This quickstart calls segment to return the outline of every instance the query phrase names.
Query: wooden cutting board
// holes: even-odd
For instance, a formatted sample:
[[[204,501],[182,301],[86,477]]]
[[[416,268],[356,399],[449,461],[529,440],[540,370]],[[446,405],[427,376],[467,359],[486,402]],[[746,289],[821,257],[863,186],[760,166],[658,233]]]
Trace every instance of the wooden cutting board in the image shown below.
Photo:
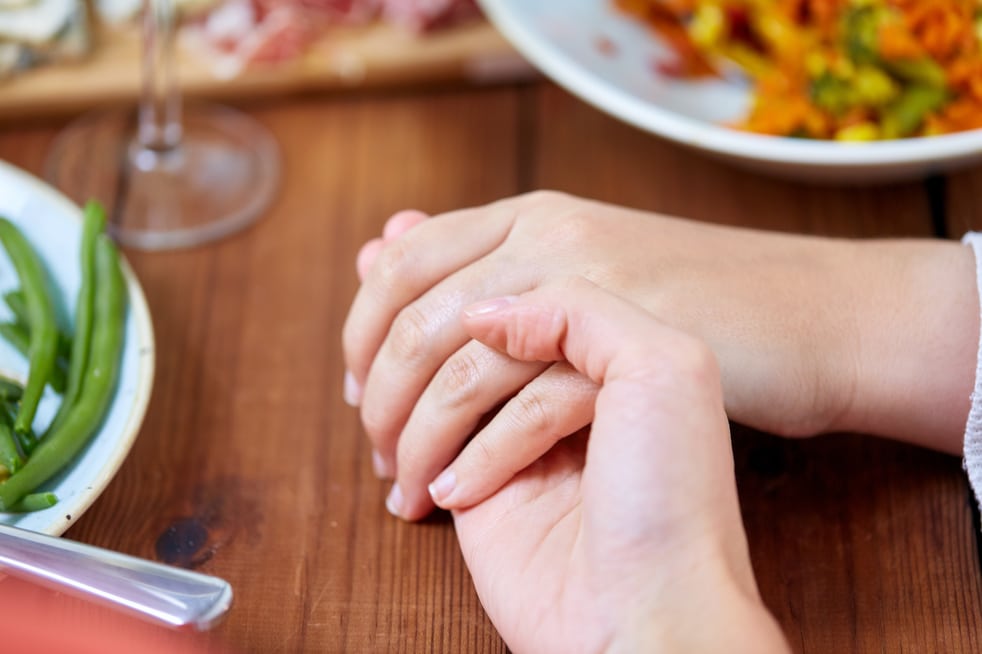
[[[533,76],[532,69],[488,23],[481,21],[421,36],[384,24],[358,28],[338,28],[327,33],[299,59],[279,65],[251,69],[226,80],[198,53],[187,47],[178,47],[178,61],[182,86],[189,96],[217,99],[230,99],[318,90],[327,91],[345,89],[461,81],[488,83]],[[19,117],[73,113],[99,105],[135,102],[139,95],[140,35],[136,27],[106,30],[96,35],[98,45],[85,61],[41,67],[0,83],[0,120],[11,120]]]

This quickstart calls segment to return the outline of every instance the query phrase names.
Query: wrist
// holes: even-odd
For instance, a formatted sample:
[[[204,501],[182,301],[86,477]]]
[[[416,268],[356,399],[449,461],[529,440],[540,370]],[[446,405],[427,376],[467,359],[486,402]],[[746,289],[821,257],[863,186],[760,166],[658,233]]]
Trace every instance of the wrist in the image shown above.
[[[786,641],[776,621],[759,598],[755,588],[749,593],[729,575],[717,574],[701,580],[688,579],[675,592],[657,601],[639,602],[630,614],[626,615],[621,627],[605,649],[605,654],[623,654],[648,651],[742,654],[785,654],[790,651]]]
[[[852,275],[854,284],[850,299],[855,309],[851,327],[853,374],[842,412],[831,426],[836,430],[868,433],[900,439],[937,450],[960,453],[975,373],[979,333],[979,306],[974,257],[971,248],[950,241],[900,240],[857,243]]]

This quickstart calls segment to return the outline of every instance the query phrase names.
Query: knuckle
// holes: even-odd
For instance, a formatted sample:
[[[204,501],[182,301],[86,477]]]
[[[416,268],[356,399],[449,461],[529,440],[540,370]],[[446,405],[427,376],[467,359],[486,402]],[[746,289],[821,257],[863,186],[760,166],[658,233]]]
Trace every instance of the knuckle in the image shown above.
[[[432,341],[430,334],[430,327],[426,312],[414,304],[406,307],[399,313],[390,331],[387,341],[389,350],[394,357],[407,365],[412,366],[424,359],[429,351]]]
[[[373,403],[367,402],[363,404],[361,411],[361,419],[364,431],[369,439],[377,449],[385,449],[385,445],[389,442],[389,436],[393,431],[393,425],[391,419],[391,412]]]
[[[566,245],[580,245],[596,243],[599,236],[597,221],[592,214],[582,209],[575,209],[563,216],[561,229],[558,234]]]
[[[714,354],[710,348],[701,341],[690,337],[682,337],[674,350],[671,365],[675,376],[701,386],[714,383],[718,384],[720,374],[718,364]]]
[[[499,459],[499,453],[497,448],[494,444],[491,439],[479,436],[472,441],[474,448],[473,454],[474,458],[472,462],[479,468],[483,469],[489,464],[493,463]]]
[[[397,467],[399,478],[404,487],[404,491],[413,487],[418,484],[433,481],[424,477],[428,476],[424,473],[431,467],[431,457],[426,449],[419,446],[416,439],[405,437],[399,439],[396,450]]]
[[[512,400],[513,408],[511,415],[512,421],[519,430],[526,433],[537,434],[549,433],[554,429],[555,419],[548,400],[535,390],[526,387]]]
[[[566,194],[558,191],[547,189],[539,189],[523,194],[521,197],[522,202],[528,205],[535,206],[546,204],[552,206],[560,203],[564,203],[568,201],[570,197]]]
[[[434,388],[445,408],[457,408],[469,405],[476,397],[479,391],[483,368],[478,360],[469,352],[461,350],[448,360],[441,369],[434,380]]]
[[[416,268],[416,260],[415,249],[411,247],[411,240],[407,237],[394,240],[386,244],[379,254],[372,268],[369,280],[377,295],[385,297],[392,293],[394,289],[406,284],[410,279]]]
[[[544,248],[554,254],[572,254],[582,260],[588,246],[592,252],[597,244],[605,235],[599,230],[602,226],[589,209],[574,203],[553,200],[548,204],[526,204],[519,207],[516,213],[516,237],[535,243],[538,251]],[[586,264],[591,258],[587,258],[579,264]]]
[[[365,435],[375,448],[379,450],[383,449],[388,440],[385,435],[389,432],[386,419],[381,413],[367,409],[363,409],[361,413],[361,421],[362,427],[365,431]]]
[[[508,201],[507,210],[514,215],[516,225],[520,225],[523,231],[529,230],[532,235],[544,236],[556,231],[551,227],[562,224],[559,217],[567,212],[569,206],[573,203],[567,194],[549,190],[535,190]]]
[[[534,361],[559,357],[558,344],[566,324],[565,314],[559,307],[553,307],[529,312],[523,318],[523,322],[511,322],[505,326],[507,337],[507,353],[519,361]]]
[[[574,294],[579,293],[589,292],[597,288],[597,284],[588,277],[581,274],[568,274],[557,277],[554,281],[547,283],[555,287],[564,293]]]
[[[630,288],[636,277],[636,271],[628,262],[606,259],[582,263],[581,271],[582,277],[597,286],[612,290]]]

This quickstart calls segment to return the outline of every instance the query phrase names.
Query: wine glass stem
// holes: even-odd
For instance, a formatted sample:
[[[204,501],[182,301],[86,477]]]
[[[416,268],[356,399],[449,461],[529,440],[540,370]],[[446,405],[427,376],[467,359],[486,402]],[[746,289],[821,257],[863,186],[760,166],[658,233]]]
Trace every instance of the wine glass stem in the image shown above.
[[[141,150],[146,154],[154,153],[161,155],[177,150],[181,141],[181,97],[177,82],[174,52],[176,29],[176,17],[175,0],[144,0],[143,21],[143,82],[139,114],[139,122],[137,139]]]

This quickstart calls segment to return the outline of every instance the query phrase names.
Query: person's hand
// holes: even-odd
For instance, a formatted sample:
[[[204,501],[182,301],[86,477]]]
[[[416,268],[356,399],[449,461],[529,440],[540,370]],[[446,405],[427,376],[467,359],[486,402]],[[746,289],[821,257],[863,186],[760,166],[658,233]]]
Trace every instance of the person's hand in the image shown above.
[[[848,241],[775,234],[701,224],[542,192],[428,219],[417,211],[399,214],[388,223],[384,236],[364,246],[358,261],[363,281],[345,323],[343,343],[347,367],[346,396],[361,407],[362,421],[374,447],[377,473],[398,478],[390,505],[400,516],[415,520],[432,510],[426,486],[456,454],[486,414],[492,417],[475,437],[487,454],[485,478],[495,487],[520,469],[514,456],[500,445],[516,432],[541,449],[590,423],[596,386],[563,364],[517,362],[468,338],[458,318],[463,306],[483,298],[522,292],[576,274],[637,303],[669,325],[697,335],[711,347],[721,365],[726,409],[733,420],[780,435],[805,435],[834,430],[862,431],[906,439],[938,449],[959,452],[974,371],[979,311],[970,249],[942,241]]]
[[[468,509],[472,487],[484,487],[483,472],[467,460],[484,456],[468,446],[433,488],[441,506],[452,509],[461,547],[483,605],[508,645],[517,652],[779,652],[787,651],[780,631],[758,598],[739,512],[727,417],[724,411],[718,369],[710,350],[694,338],[660,324],[642,310],[580,279],[549,285],[517,297],[499,298],[465,309],[463,325],[468,334],[515,360],[549,362],[566,359],[599,388],[592,431],[566,438],[482,502]],[[520,435],[514,433],[510,445],[527,452]]]

